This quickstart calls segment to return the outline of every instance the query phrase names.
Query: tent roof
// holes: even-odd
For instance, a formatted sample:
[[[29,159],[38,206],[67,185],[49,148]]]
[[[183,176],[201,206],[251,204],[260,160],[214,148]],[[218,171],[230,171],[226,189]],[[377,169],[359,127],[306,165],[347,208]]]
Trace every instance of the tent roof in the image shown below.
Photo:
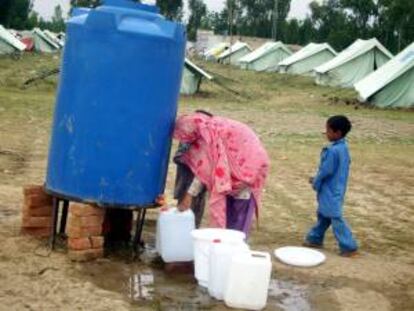
[[[38,28],[34,28],[32,32],[40,37],[50,45],[56,49],[58,49],[60,48],[58,44],[56,43],[46,35],[43,32],[43,31]]]
[[[0,26],[0,38],[4,41],[8,43],[9,45],[13,46],[16,50],[23,51],[26,49],[26,46],[21,42],[14,36],[1,25]]]
[[[250,50],[252,50],[251,49],[248,44],[239,41],[234,44],[228,49],[218,56],[219,59],[222,59],[227,57],[233,54],[246,47]]]
[[[213,78],[212,76],[207,73],[202,69],[196,65],[188,59],[186,57],[185,62],[185,66],[187,66],[191,71],[199,73],[201,75],[209,80],[212,80]]]
[[[65,46],[64,45],[64,42],[60,40],[57,36],[57,34],[48,30],[44,30],[43,33],[50,39],[55,43],[59,45],[61,47]]]
[[[207,50],[204,54],[205,56],[209,56],[216,53],[216,51],[227,48],[229,45],[229,44],[225,42],[222,42],[218,44]]]
[[[346,49],[340,53],[334,58],[326,63],[316,68],[315,67],[315,71],[319,73],[325,73],[342,65],[366,53],[375,48],[379,49],[384,55],[391,59],[394,56],[375,38],[367,40],[358,39],[351,45]]]
[[[414,68],[414,42],[405,49],[395,57],[377,70],[369,75],[367,77],[355,84],[355,89],[359,92],[361,99],[366,100],[412,68]]]
[[[302,60],[308,58],[325,50],[329,50],[332,54],[336,56],[337,54],[335,50],[327,43],[320,43],[322,44],[314,43],[310,43],[294,54],[280,62],[279,65],[288,66],[289,66]]]
[[[290,55],[293,53],[281,42],[279,41],[277,42],[267,42],[260,47],[254,51],[241,58],[239,61],[242,62],[249,63],[253,62],[270,53],[279,49],[283,50]]]

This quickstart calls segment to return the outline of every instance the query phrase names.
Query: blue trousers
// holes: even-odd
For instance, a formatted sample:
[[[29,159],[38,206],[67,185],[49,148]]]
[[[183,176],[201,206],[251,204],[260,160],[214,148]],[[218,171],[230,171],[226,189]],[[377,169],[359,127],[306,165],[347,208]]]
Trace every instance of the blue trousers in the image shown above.
[[[325,233],[331,224],[333,231],[335,237],[337,241],[341,252],[348,252],[355,251],[359,248],[355,239],[354,239],[351,231],[348,225],[345,220],[341,217],[334,218],[330,218],[326,217],[319,213],[317,215],[317,222],[315,226],[311,229],[306,237],[307,242],[314,244],[321,245],[323,244]]]

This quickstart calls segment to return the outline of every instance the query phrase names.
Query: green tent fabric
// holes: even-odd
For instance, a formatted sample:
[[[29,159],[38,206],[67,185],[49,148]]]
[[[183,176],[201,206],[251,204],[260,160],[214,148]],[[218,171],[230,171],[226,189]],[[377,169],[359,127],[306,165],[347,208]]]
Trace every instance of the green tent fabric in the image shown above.
[[[218,62],[224,64],[229,64],[237,66],[239,66],[239,60],[244,56],[248,54],[252,51],[250,47],[245,43],[238,41],[228,49],[226,50],[218,56]]]
[[[192,95],[198,92],[203,78],[210,80],[214,78],[188,59],[185,59],[185,61],[182,80],[180,92],[183,95]]]
[[[306,46],[291,56],[285,59],[279,63],[279,72],[284,73],[298,75],[313,75],[313,69],[329,61],[334,58],[337,54],[336,52],[329,44],[325,43],[319,44],[315,43],[311,43]]]
[[[243,69],[259,71],[277,71],[279,62],[292,54],[289,48],[286,47],[282,42],[278,41],[279,42],[268,42],[263,45],[259,48],[243,57],[239,60],[240,66]]]
[[[391,53],[375,38],[368,40],[363,40],[359,39],[350,46],[327,63],[315,68],[316,82],[317,84],[349,88],[383,65],[393,57]]]
[[[355,88],[359,94],[360,100],[368,102],[378,107],[385,108],[409,108],[414,107],[414,43],[413,43],[405,49],[394,58],[378,70],[356,84],[355,83]]]

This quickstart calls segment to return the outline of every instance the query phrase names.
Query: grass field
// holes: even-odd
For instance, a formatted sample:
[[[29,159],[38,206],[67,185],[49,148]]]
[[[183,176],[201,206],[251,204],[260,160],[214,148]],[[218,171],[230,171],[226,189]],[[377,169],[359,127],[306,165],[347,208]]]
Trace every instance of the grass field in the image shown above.
[[[259,227],[254,229],[251,240],[252,248],[270,251],[279,246],[300,244],[304,235],[315,219],[315,196],[307,182],[316,169],[320,151],[326,142],[323,133],[326,118],[334,114],[345,114],[352,120],[354,128],[348,137],[353,161],[345,209],[345,214],[361,246],[361,258],[349,260],[336,256],[336,245],[331,233],[327,235],[326,252],[329,261],[319,268],[310,270],[292,269],[275,262],[275,276],[306,285],[309,289],[308,297],[314,310],[414,310],[414,304],[414,115],[413,111],[378,110],[353,105],[356,97],[353,91],[315,86],[310,78],[242,71],[222,65],[200,63],[217,78],[215,82],[204,82],[199,96],[180,98],[180,113],[203,109],[247,123],[259,134],[271,157],[272,165],[262,206]],[[73,302],[68,310],[135,310],[119,292],[110,290],[111,286],[99,286],[83,278],[84,268],[70,263],[61,252],[54,253],[47,258],[35,255],[37,243],[18,234],[21,203],[21,187],[26,184],[43,183],[57,78],[52,77],[23,89],[23,81],[59,65],[57,56],[35,56],[24,56],[20,61],[4,58],[0,59],[0,276],[5,282],[0,287],[0,307],[14,303],[22,311],[26,303],[34,310],[65,309],[69,300]],[[171,187],[175,168],[171,165],[166,195],[171,199]],[[99,270],[99,266],[112,267],[110,261],[89,266]],[[48,274],[36,275],[43,267],[54,267]],[[266,310],[279,310],[277,306],[271,305]],[[214,305],[209,309],[222,310],[220,306]],[[40,299],[46,292],[48,299]]]

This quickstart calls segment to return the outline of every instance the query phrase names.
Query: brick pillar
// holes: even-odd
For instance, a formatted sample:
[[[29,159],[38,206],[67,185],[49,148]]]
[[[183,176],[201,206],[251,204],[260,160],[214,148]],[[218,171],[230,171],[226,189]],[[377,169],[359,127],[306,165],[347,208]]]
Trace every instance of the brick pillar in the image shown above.
[[[41,238],[49,237],[52,224],[52,206],[53,208],[52,196],[45,193],[43,186],[37,185],[24,186],[23,190],[24,202],[22,210],[22,216],[21,233],[30,235]]]
[[[69,251],[68,254],[70,259],[74,261],[87,261],[96,259],[103,256],[103,251],[104,239],[102,235],[102,226],[105,213],[104,209],[86,204],[72,203],[69,208],[69,213],[68,228],[67,232],[68,236],[68,247]]]

